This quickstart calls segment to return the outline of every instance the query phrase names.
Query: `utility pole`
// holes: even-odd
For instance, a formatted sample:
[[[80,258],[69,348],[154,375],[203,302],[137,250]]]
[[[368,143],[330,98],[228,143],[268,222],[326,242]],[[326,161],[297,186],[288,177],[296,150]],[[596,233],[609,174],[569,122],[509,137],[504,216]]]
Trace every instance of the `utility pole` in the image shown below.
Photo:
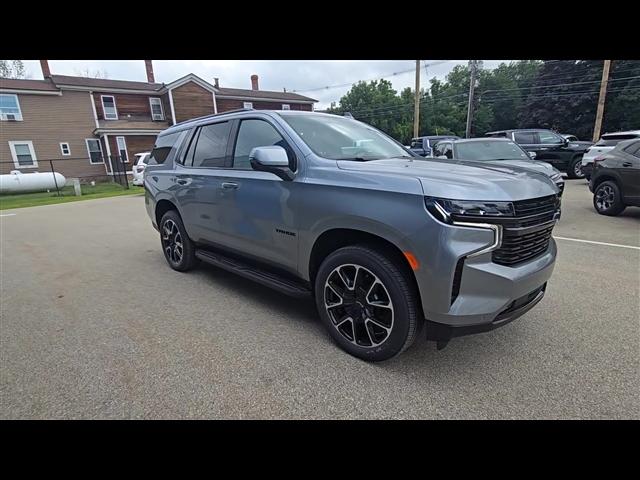
[[[597,108],[596,118],[595,123],[593,137],[593,142],[598,142],[600,135],[603,117],[606,93],[609,75],[611,60],[604,60],[604,64]]]
[[[473,114],[473,104],[474,92],[476,80],[476,60],[469,60],[470,78],[470,85],[468,103],[468,108],[466,126],[465,138],[469,138],[471,133],[471,126]]]
[[[413,138],[418,137],[419,133],[419,117],[420,95],[420,60],[416,60],[415,88],[415,96],[414,119],[414,129]]]

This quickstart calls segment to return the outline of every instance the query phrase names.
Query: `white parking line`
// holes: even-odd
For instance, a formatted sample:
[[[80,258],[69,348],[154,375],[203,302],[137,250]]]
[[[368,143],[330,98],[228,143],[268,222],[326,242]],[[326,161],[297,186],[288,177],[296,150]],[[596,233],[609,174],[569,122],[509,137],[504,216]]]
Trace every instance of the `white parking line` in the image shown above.
[[[625,245],[609,243],[604,242],[592,241],[580,239],[571,238],[555,236],[553,238],[561,240],[571,241],[585,243],[601,245],[608,246],[623,248],[627,248],[631,249],[640,250],[640,247],[636,246]]]
[[[0,217],[13,216],[17,215],[14,213],[10,213],[8,214],[0,214]]]

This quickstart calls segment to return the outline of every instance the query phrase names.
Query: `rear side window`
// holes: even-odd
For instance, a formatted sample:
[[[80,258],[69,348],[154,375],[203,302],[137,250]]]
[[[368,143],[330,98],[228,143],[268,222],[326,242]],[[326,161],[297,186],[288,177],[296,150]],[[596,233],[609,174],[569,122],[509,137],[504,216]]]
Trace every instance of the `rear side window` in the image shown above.
[[[624,150],[627,153],[636,157],[640,158],[640,140],[637,141],[627,146]]]
[[[533,144],[537,143],[536,141],[536,137],[535,132],[515,132],[514,135],[514,139],[517,143],[522,144]]]
[[[625,134],[621,135],[603,135],[601,139],[594,146],[615,146],[622,141],[637,138],[637,135],[629,134]]]
[[[175,156],[177,148],[185,132],[177,132],[161,136],[157,138],[153,149],[146,163],[154,164],[163,164],[166,162],[171,162]]]
[[[197,135],[191,143],[196,146],[193,150],[193,161],[192,165],[195,167],[208,167],[212,168],[225,166],[225,162],[226,152],[230,130],[230,122],[222,122],[201,127]],[[190,157],[188,152],[185,164],[189,164]]]
[[[292,156],[288,145],[283,138],[273,126],[266,121],[255,119],[241,120],[234,152],[233,168],[249,170],[251,169],[249,158],[250,153],[253,148],[263,146],[281,146],[287,151],[290,161],[290,168],[295,171],[295,165],[291,164]]]

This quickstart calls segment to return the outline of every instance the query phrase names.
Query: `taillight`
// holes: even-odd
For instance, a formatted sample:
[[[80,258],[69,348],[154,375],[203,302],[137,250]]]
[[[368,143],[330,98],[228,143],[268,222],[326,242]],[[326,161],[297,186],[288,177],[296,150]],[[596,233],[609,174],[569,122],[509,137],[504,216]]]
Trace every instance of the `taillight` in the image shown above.
[[[598,164],[604,160],[606,159],[606,157],[602,155],[598,156],[596,156],[593,161],[593,168],[599,167],[598,166]]]
[[[138,165],[140,166],[136,166],[136,169],[138,173],[140,173],[144,171],[145,167],[142,165]]]

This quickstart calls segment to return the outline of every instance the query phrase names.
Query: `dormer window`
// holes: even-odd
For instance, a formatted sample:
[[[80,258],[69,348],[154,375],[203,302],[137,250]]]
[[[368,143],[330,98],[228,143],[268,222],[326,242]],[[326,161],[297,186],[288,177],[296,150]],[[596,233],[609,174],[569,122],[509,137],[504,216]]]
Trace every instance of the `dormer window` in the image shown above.
[[[157,121],[164,121],[164,116],[161,99],[158,97],[150,97],[149,99],[151,110],[152,120]]]
[[[114,96],[103,95],[101,96],[104,115],[105,120],[118,120],[118,115],[116,107],[115,98]]]

